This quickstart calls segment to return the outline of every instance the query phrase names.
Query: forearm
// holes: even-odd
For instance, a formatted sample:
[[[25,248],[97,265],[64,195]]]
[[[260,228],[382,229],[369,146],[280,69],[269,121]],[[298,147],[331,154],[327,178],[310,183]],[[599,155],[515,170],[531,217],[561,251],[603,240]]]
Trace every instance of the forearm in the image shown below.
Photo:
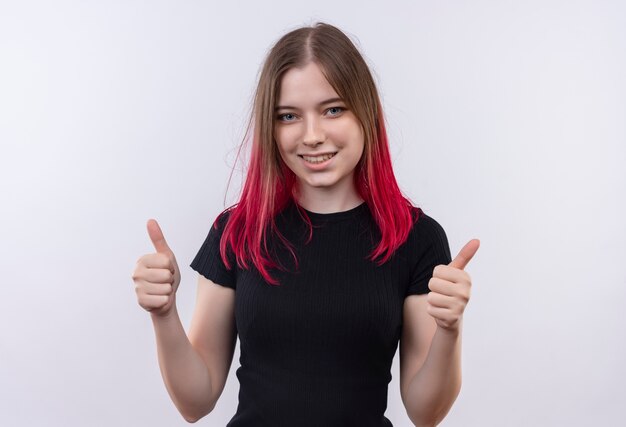
[[[159,364],[162,376],[168,392],[172,400],[180,412],[187,421],[193,422],[205,415],[212,410],[210,401],[211,391],[211,383],[208,369],[200,356],[191,344],[182,325],[175,304],[172,311],[167,317],[151,316],[155,331]]]
[[[407,413],[412,422],[417,426],[435,426],[440,423],[450,410],[460,391],[462,375],[461,370],[461,326],[457,332],[453,332],[437,327],[431,346],[425,361],[421,368],[415,375],[410,382],[407,393],[406,405]]]

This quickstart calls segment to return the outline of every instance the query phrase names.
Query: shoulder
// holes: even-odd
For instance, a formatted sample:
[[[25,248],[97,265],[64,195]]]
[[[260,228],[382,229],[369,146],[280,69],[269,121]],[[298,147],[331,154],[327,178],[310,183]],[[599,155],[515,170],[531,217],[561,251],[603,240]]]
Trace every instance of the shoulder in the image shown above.
[[[232,214],[231,208],[227,208],[216,215],[212,221],[211,220],[207,221],[209,225],[207,234],[205,234],[205,241],[204,245],[211,248],[214,252],[219,250],[220,243],[225,232],[226,225],[227,225]]]
[[[412,207],[414,218],[414,222],[408,239],[414,244],[424,245],[425,244],[432,244],[432,242],[437,240],[446,239],[446,234],[442,224],[433,217],[427,214],[420,207]]]
[[[224,229],[228,223],[232,215],[234,209],[233,205],[223,210],[217,215],[212,224],[211,229],[215,229],[221,233]]]

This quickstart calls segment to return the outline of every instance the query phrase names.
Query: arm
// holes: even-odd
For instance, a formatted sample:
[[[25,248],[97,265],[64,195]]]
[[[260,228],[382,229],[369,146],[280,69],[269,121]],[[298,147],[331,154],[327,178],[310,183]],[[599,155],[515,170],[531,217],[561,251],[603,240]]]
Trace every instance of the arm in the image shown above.
[[[208,413],[211,409],[208,397],[211,393],[211,383],[208,370],[202,359],[191,344],[185,332],[174,304],[170,314],[163,316],[151,315],[155,331],[159,364],[162,376],[169,395],[179,411],[188,422],[195,422],[199,418],[194,414]]]
[[[436,426],[442,421],[449,411],[461,390],[461,331],[448,331],[437,326],[426,359],[421,367],[409,381],[404,400],[408,416],[416,426]]]
[[[427,312],[428,299],[427,295],[412,295],[406,298],[403,311],[403,327],[400,345],[400,364],[401,372],[400,379],[401,395],[408,416],[416,426],[436,426],[446,416],[460,391],[461,383],[461,338],[460,327],[456,333],[439,327],[432,316]]]
[[[223,390],[231,365],[237,337],[234,314],[235,290],[216,284],[199,274],[196,304],[188,337],[185,333],[174,305],[171,316],[161,318],[152,315],[156,335],[160,368],[168,393],[179,411],[188,422],[195,422],[213,410]]]

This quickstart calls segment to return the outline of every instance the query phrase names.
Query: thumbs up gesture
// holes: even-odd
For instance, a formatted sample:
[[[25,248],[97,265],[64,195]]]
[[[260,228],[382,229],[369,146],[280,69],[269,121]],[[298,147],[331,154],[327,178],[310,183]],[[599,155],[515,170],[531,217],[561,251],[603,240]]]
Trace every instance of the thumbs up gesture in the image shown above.
[[[471,279],[468,273],[463,270],[478,250],[481,242],[477,239],[472,239],[465,245],[451,263],[447,265],[442,264],[435,267],[433,271],[433,275],[429,282],[429,293],[427,297],[427,311],[435,320],[439,327],[448,331],[458,331],[465,308],[470,298]]]
[[[173,252],[169,247],[156,220],[150,219],[147,224],[148,233],[156,252],[144,255],[138,259],[132,278],[134,282],[139,305],[154,315],[167,316],[175,305],[175,294],[180,282],[180,274],[176,259]]]

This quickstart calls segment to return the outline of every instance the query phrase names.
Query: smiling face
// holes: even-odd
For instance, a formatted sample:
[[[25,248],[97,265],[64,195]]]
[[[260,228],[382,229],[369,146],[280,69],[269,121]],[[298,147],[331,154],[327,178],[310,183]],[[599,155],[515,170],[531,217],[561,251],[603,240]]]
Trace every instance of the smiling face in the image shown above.
[[[327,201],[331,197],[347,203],[358,199],[353,179],[354,170],[363,154],[364,146],[364,137],[361,124],[326,79],[318,65],[311,61],[305,67],[289,69],[283,76],[275,112],[274,136],[282,159],[297,177],[299,190],[304,198],[309,200],[322,198]]]

